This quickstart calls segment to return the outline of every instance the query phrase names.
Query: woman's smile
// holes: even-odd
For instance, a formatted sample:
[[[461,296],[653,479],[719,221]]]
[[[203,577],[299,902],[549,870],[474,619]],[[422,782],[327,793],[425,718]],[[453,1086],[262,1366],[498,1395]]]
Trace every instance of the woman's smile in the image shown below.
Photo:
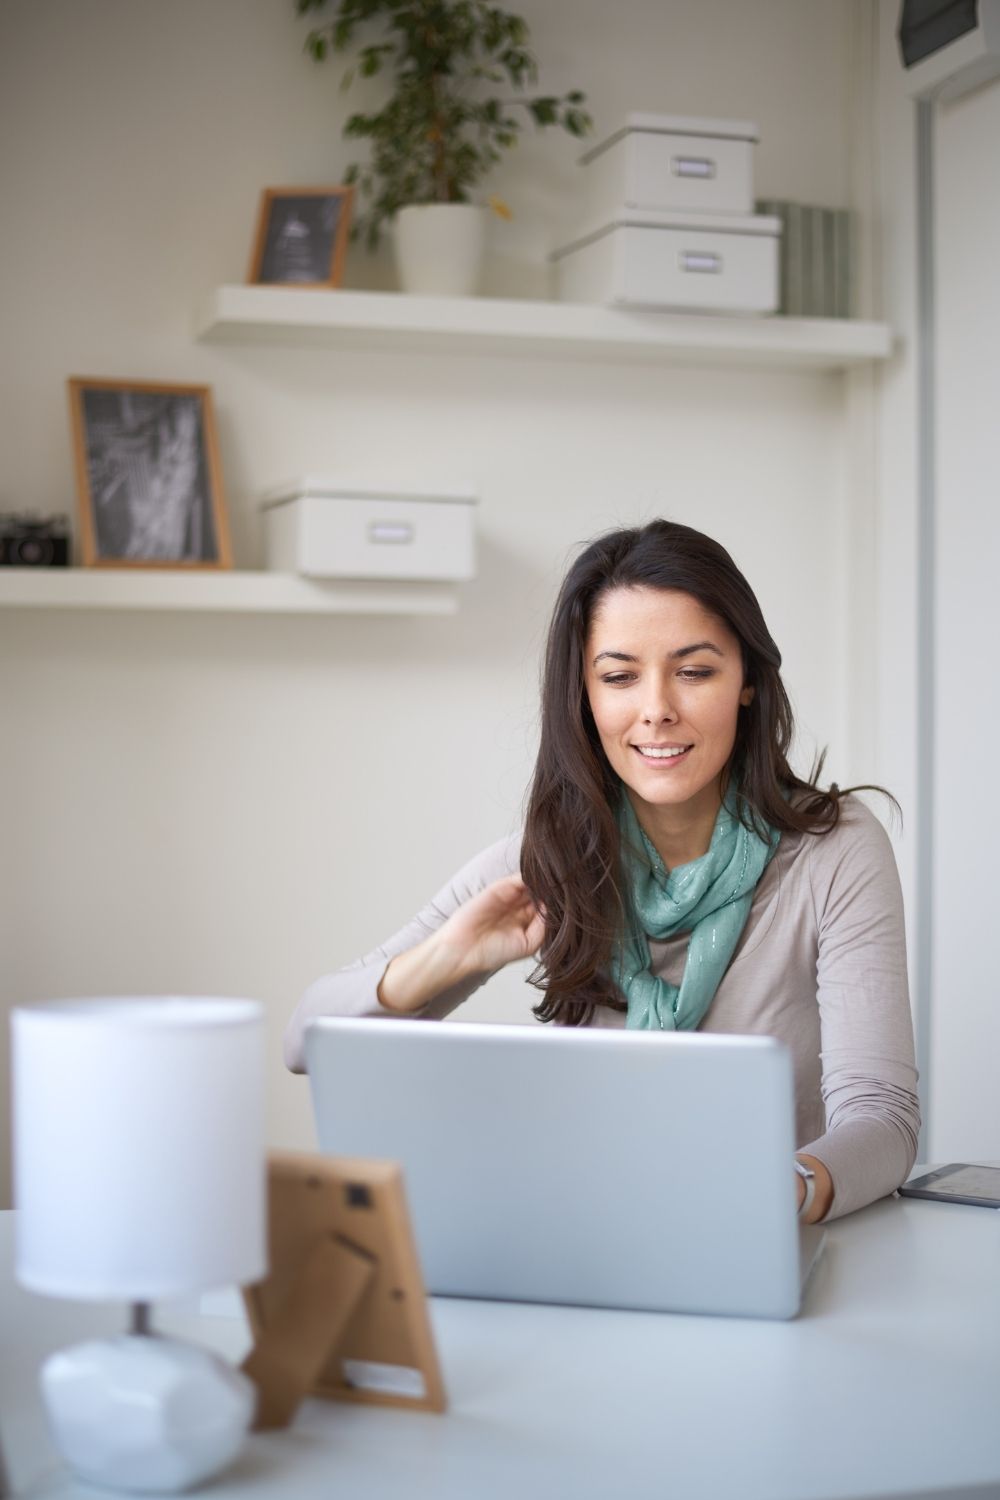
[[[671,764],[687,754],[694,746],[681,744],[659,745],[647,744],[633,746],[645,760],[667,764]]]

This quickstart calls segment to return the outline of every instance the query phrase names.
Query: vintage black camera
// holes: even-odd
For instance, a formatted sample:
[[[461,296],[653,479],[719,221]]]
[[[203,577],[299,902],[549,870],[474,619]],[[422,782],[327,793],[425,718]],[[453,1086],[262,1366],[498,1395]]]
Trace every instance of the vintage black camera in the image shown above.
[[[41,517],[0,512],[0,565],[46,567],[69,565],[69,536],[67,520],[62,516]]]

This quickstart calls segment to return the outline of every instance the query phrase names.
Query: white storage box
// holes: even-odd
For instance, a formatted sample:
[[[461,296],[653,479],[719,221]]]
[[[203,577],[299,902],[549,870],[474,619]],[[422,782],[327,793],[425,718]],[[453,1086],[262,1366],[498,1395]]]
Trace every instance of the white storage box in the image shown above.
[[[701,213],[751,214],[754,206],[752,155],[757,136],[756,126],[749,122],[631,113],[624,127],[579,159],[585,170],[585,218],[588,223],[604,222],[624,208]]]
[[[650,309],[762,314],[776,311],[779,294],[779,219],[765,216],[717,216],[709,226],[696,216],[628,213],[600,226],[557,251],[551,257],[556,266],[557,293],[560,300]]]
[[[316,578],[386,580],[467,581],[475,576],[474,525],[475,498],[471,494],[442,491],[425,494],[406,494],[361,486],[346,487],[326,479],[308,476],[272,488],[263,497],[268,568]]]

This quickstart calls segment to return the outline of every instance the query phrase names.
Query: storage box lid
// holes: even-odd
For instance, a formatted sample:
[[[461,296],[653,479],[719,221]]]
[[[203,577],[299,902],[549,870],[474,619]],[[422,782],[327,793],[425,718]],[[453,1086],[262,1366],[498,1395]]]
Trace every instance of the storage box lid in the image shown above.
[[[395,502],[431,501],[445,503],[477,504],[477,498],[470,488],[439,487],[411,491],[365,482],[347,482],[333,477],[308,474],[283,481],[267,488],[260,496],[261,508],[265,509],[301,498],[385,500]]]
[[[779,218],[766,215],[711,214],[654,210],[634,210],[623,208],[610,219],[581,230],[571,241],[549,253],[549,260],[554,262],[566,255],[580,249],[619,227],[633,227],[675,229],[703,232],[780,237],[782,224]]]
[[[625,123],[607,138],[587,151],[579,160],[581,165],[585,165],[632,132],[640,132],[742,140],[755,143],[759,140],[758,128],[753,122],[705,117],[674,116],[648,113],[631,113],[626,116]]]

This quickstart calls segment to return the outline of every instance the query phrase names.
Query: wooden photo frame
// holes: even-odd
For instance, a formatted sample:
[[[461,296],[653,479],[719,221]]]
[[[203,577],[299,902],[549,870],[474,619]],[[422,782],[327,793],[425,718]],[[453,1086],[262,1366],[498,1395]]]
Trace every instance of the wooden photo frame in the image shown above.
[[[352,186],[339,185],[319,188],[268,188],[262,192],[248,282],[255,284],[294,286],[306,288],[337,287],[341,284],[350,228],[354,190]]]
[[[86,566],[213,569],[232,568],[232,553],[224,500],[212,395],[208,386],[75,377],[68,380],[77,488],[81,558]]]
[[[285,1427],[305,1395],[443,1412],[446,1400],[400,1169],[395,1163],[278,1152],[268,1157],[269,1275],[243,1293],[255,1344],[243,1367],[258,1389],[257,1428]]]

